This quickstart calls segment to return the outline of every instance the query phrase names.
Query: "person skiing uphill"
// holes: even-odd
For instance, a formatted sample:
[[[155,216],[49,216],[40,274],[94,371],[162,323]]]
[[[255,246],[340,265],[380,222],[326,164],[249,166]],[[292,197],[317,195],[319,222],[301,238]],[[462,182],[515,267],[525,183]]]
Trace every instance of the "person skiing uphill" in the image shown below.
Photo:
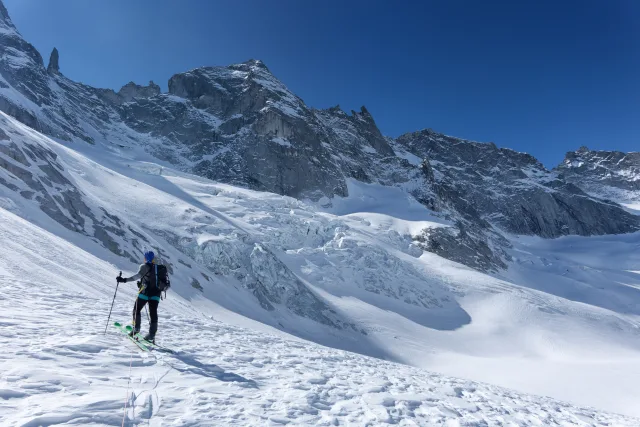
[[[150,314],[150,325],[148,334],[143,338],[148,341],[154,342],[158,324],[158,318],[157,311],[159,303],[161,299],[161,292],[169,285],[166,285],[166,267],[164,266],[155,264],[155,254],[151,251],[144,252],[145,263],[140,266],[137,274],[127,278],[117,277],[118,283],[141,279],[138,283],[140,291],[134,305],[133,314],[134,328],[129,335],[132,336],[140,332],[141,322],[141,311],[148,302]]]

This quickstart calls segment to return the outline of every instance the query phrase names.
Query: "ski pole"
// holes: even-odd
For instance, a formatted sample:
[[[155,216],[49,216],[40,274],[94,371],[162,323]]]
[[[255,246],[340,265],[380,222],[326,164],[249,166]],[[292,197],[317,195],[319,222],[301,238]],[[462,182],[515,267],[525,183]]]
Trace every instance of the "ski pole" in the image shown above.
[[[109,324],[110,318],[115,300],[116,297],[119,284],[119,281],[117,281],[116,289],[114,295],[112,302],[111,308],[110,309],[108,318],[107,323],[105,327],[105,331],[104,333],[105,335]],[[118,277],[122,277],[122,272],[121,270]]]

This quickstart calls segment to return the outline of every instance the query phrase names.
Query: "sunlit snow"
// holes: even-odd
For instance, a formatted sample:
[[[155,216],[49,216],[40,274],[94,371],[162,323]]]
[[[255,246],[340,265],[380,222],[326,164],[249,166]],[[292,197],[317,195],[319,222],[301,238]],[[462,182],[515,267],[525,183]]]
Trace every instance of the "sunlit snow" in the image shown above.
[[[113,233],[114,242],[139,257],[132,239],[145,239],[159,249],[174,269],[172,290],[161,304],[158,342],[178,353],[143,353],[111,327],[103,334],[118,272],[133,273],[137,262],[111,252],[92,235],[100,226],[87,219],[81,233],[65,228],[20,194],[22,181],[3,168],[0,177],[19,189],[0,185],[0,314],[0,424],[9,426],[68,425],[319,425],[640,425],[637,387],[640,382],[640,289],[640,233],[619,236],[569,237],[552,240],[514,236],[510,269],[492,277],[420,249],[413,238],[424,229],[451,225],[399,189],[349,181],[349,196],[316,204],[221,184],[175,170],[137,148],[60,144],[0,113],[0,126],[9,137],[0,146],[37,147],[54,152],[62,175],[77,189],[96,220],[117,216],[122,234]],[[267,310],[246,283],[246,276],[283,289],[282,302]],[[111,320],[128,322],[135,294],[135,284],[120,284]],[[35,179],[47,179],[36,161],[27,168]],[[17,166],[21,164],[1,151],[0,160]]]

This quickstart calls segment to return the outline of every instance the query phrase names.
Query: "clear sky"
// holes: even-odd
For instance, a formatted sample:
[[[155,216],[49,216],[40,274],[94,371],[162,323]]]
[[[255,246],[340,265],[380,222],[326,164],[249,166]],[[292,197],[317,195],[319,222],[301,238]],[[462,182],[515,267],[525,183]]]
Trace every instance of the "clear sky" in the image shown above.
[[[165,89],[172,74],[205,65],[225,65],[253,58],[263,60],[273,73],[312,107],[325,108],[338,104],[347,111],[366,105],[384,134],[391,136],[426,128],[465,138],[489,142],[533,154],[550,168],[562,160],[565,152],[585,145],[593,149],[640,151],[640,0],[538,0],[534,1],[422,0],[223,0],[3,0],[22,35],[39,49],[47,63],[53,46],[59,49],[61,72],[71,78],[94,86],[118,89],[127,82],[146,83],[152,79]]]

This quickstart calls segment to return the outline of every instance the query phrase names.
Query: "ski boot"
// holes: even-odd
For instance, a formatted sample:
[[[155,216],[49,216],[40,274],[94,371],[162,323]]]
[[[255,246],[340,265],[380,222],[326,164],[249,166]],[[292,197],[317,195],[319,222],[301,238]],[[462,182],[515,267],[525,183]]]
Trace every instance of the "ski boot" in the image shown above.
[[[144,340],[145,340],[154,344],[155,344],[155,336],[157,329],[157,322],[152,322],[150,325],[149,332],[148,334],[144,336]]]

